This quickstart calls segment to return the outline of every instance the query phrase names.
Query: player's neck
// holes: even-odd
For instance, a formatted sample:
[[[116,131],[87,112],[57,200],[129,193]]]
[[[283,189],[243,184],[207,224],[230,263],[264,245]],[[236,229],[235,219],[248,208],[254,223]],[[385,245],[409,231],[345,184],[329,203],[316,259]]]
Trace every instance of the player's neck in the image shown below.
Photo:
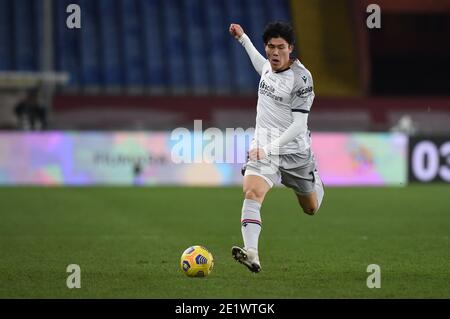
[[[294,61],[293,59],[290,59],[286,65],[286,66],[283,67],[278,70],[273,70],[274,73],[280,73],[285,71],[289,69],[290,69],[290,67]]]

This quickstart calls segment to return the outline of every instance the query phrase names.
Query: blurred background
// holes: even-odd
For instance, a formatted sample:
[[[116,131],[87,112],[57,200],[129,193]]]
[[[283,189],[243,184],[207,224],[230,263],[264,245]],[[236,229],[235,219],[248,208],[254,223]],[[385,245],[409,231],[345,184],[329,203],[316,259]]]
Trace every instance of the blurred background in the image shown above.
[[[6,0],[0,2],[0,298],[120,298],[448,298],[450,277],[450,201],[450,0]],[[262,33],[265,25],[274,20],[292,21],[296,34],[295,56],[312,72],[316,96],[309,118],[313,149],[326,191],[320,211],[312,218],[301,211],[292,191],[274,186],[262,208],[264,227],[260,248],[264,270],[256,280],[230,257],[230,246],[241,243],[242,168],[255,122],[258,78],[243,47],[228,33],[230,23],[240,23],[259,51],[263,52]],[[197,243],[213,251],[216,264],[209,281],[193,281],[184,276],[179,266],[181,252]],[[82,289],[68,289],[67,264],[81,266]],[[382,267],[382,289],[368,289],[369,264]],[[367,7],[374,2],[380,8],[378,21],[376,10]]]
[[[448,146],[444,146],[450,134],[450,51],[450,1],[377,1],[381,16],[381,28],[368,28],[367,21],[372,12],[366,9],[372,1],[360,0],[142,0],[0,0],[0,116],[2,164],[0,183],[59,183],[118,182],[133,179],[128,172],[143,172],[145,183],[176,182],[166,176],[158,166],[170,162],[170,152],[174,145],[169,133],[177,127],[193,128],[194,120],[202,120],[203,129],[214,127],[221,129],[254,127],[258,78],[244,50],[228,33],[229,23],[240,23],[259,51],[263,52],[262,34],[265,24],[275,20],[291,21],[296,33],[295,55],[313,74],[316,97],[309,120],[310,128],[317,138],[316,152],[328,158],[338,136],[344,139],[342,161],[356,169],[362,165],[394,167],[401,182],[406,182],[409,173],[408,142],[411,137],[434,136],[441,139],[430,152],[427,148],[416,156],[421,170],[433,169],[436,173],[431,180],[442,180],[439,171],[443,165],[448,168]],[[219,184],[240,182],[237,166],[230,170],[224,166],[213,168]],[[120,175],[117,170],[106,172],[96,166],[106,162],[125,164],[126,177],[112,178]],[[377,144],[379,153],[372,149],[373,142],[351,142],[353,134],[372,139],[376,133],[389,144]],[[80,28],[69,28],[67,23],[73,11],[67,9],[71,3],[80,7]],[[187,174],[197,181],[208,183],[211,171],[197,171]],[[393,164],[377,158],[394,158],[386,149],[391,149],[402,163]],[[344,181],[349,173],[343,164],[335,173]],[[16,169],[18,147],[23,155],[22,169]],[[80,170],[89,169],[96,172],[73,173],[79,160]],[[123,146],[113,137],[125,132]],[[90,174],[108,176],[105,180],[86,176]],[[26,176],[22,176],[30,167],[30,162],[37,166]],[[404,132],[402,137],[383,134],[390,132]],[[436,165],[428,165],[428,158],[435,158]],[[154,162],[152,172],[143,170]],[[144,137],[136,141],[134,133]],[[144,160],[146,165],[135,165]],[[325,135],[331,132],[342,135]]]

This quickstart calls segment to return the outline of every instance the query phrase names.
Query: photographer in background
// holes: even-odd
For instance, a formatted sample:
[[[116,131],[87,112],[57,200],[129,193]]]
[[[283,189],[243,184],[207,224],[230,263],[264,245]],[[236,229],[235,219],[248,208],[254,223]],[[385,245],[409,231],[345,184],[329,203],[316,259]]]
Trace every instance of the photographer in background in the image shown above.
[[[26,97],[15,106],[14,111],[18,121],[18,126],[20,130],[29,130],[38,131],[45,130],[47,126],[47,112],[44,106],[39,104],[38,95],[38,90],[34,89],[29,91]]]

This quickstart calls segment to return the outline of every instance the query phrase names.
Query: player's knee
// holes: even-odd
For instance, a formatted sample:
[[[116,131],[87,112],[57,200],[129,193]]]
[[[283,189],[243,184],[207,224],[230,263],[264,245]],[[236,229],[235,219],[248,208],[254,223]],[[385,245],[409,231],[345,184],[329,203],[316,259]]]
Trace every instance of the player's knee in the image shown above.
[[[265,196],[264,192],[259,190],[255,188],[249,188],[244,190],[244,195],[246,199],[250,199],[254,200],[259,201]]]
[[[312,204],[311,205],[305,206],[303,207],[302,205],[302,208],[304,212],[305,213],[309,215],[315,215],[317,212],[319,207],[317,206],[319,205]]]

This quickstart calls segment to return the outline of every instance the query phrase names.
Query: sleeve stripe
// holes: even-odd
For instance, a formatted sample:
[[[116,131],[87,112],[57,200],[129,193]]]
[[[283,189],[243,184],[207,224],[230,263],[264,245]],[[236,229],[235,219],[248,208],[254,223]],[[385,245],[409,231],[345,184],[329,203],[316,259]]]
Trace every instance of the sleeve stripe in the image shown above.
[[[300,109],[293,109],[290,111],[295,112],[308,113],[311,111]]]

